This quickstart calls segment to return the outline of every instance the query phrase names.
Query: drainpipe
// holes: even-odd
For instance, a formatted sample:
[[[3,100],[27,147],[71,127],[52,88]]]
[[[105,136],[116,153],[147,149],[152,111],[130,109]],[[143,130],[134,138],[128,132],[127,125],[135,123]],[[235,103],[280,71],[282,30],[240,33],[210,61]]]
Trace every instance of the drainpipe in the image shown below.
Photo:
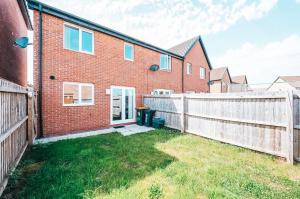
[[[181,81],[182,89],[182,93],[184,93],[184,60],[183,58],[182,65],[182,74]]]
[[[39,122],[40,128],[40,137],[43,137],[43,125],[42,108],[42,87],[43,89],[42,82],[42,35],[42,10],[43,8],[41,4],[39,4],[39,110],[40,118]]]

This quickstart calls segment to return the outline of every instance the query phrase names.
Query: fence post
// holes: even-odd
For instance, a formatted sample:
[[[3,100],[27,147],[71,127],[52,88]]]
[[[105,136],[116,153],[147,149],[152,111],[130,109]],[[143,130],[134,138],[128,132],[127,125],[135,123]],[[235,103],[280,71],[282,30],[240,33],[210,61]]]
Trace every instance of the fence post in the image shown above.
[[[294,132],[294,120],[293,101],[293,92],[291,91],[287,91],[286,102],[286,108],[287,120],[287,124],[286,128],[288,148],[287,161],[292,164],[294,164],[294,150],[295,152],[294,144],[294,140],[295,137]]]
[[[181,114],[181,118],[180,116],[181,120],[181,131],[182,133],[185,132],[185,94],[182,94],[181,99],[181,111],[182,109]]]
[[[27,128],[28,142],[31,146],[33,144],[34,136],[34,132],[33,123],[34,119],[33,102],[34,94],[31,89],[28,93],[27,98],[28,98],[27,102],[28,100],[28,121],[27,121],[28,123]]]

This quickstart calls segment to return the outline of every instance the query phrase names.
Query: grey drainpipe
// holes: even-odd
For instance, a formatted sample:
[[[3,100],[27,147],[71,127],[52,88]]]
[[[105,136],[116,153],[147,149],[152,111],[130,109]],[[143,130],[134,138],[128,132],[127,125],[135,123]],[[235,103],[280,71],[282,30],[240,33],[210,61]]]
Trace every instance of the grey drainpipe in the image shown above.
[[[39,4],[39,107],[40,121],[39,119],[40,127],[40,137],[43,137],[43,125],[42,108],[42,87],[43,89],[42,82],[42,35],[42,10],[43,8],[41,4]]]
[[[182,61],[182,81],[181,79],[182,83],[182,93],[184,93],[184,58]]]

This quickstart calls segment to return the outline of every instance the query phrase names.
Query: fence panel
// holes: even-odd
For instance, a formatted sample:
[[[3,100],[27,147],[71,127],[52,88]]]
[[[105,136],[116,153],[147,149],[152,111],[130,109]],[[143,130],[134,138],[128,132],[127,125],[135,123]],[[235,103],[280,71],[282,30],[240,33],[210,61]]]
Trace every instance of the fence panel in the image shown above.
[[[300,161],[300,144],[299,146],[300,140],[300,91],[294,91],[294,114],[295,130],[294,128],[295,132],[296,139],[298,139],[297,146],[296,146],[298,149],[295,154],[297,162],[298,161]]]
[[[0,79],[0,197],[7,183],[8,177],[9,172],[13,169],[18,162],[27,146],[27,122],[26,124],[28,118],[27,113],[27,90],[22,87],[12,83],[5,80]]]
[[[177,129],[181,129],[181,121],[180,123],[181,118],[180,113],[182,112],[181,95],[172,95],[172,97],[166,96],[148,96],[144,98],[144,103],[148,105],[151,109],[156,110],[156,116],[163,118],[166,120],[166,126],[172,128]]]
[[[300,152],[298,144],[299,140],[299,131],[295,128],[294,130],[293,110],[296,118],[297,110],[296,104],[298,99],[293,99],[291,92],[279,92],[253,93],[237,93],[215,94],[184,94],[182,98],[180,95],[168,97],[150,96],[148,95],[144,96],[144,104],[152,109],[157,110],[158,114],[155,116],[160,116],[166,119],[166,125],[190,133],[251,149],[287,158],[288,162],[293,162],[298,156]],[[183,109],[185,114],[180,114]]]

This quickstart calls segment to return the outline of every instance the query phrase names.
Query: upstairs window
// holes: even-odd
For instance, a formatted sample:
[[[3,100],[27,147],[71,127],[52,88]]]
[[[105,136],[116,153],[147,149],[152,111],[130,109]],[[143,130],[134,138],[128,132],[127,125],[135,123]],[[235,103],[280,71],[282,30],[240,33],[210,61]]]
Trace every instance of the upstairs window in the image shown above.
[[[126,43],[124,45],[124,59],[126,60],[133,61],[134,59],[134,50],[133,45]]]
[[[171,69],[171,56],[165,54],[161,54],[160,57],[160,70],[165,70],[170,71]]]
[[[206,77],[205,72],[206,74],[206,72],[205,68],[201,67],[200,68],[200,79],[205,79]]]
[[[188,75],[192,74],[192,64],[188,63],[187,64],[187,73]]]
[[[64,25],[64,48],[71,50],[88,53],[92,54],[94,49],[94,46],[93,42],[94,38],[93,37],[93,33],[83,29],[73,26],[68,25]]]
[[[66,106],[76,106],[93,105],[94,103],[94,85],[92,84],[82,83],[68,82],[64,82],[63,87],[63,105]]]
[[[86,52],[93,53],[93,34],[90,32],[82,31],[82,42],[81,40],[82,46],[82,51]]]
[[[64,47],[68,49],[73,50],[79,51],[79,30],[78,28],[74,28],[69,26],[65,26],[64,33]]]

